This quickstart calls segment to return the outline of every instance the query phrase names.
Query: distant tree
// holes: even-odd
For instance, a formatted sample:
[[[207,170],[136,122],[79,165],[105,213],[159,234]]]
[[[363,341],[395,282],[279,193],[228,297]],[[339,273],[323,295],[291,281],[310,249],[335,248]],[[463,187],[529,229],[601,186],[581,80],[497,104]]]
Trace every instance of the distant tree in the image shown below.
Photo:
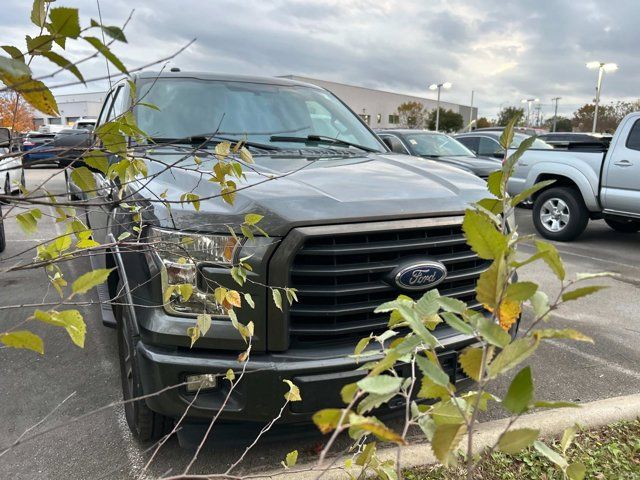
[[[617,127],[621,119],[620,114],[616,112],[616,107],[612,104],[600,104],[598,114],[597,130],[600,132],[613,132]],[[586,132],[590,132],[592,128],[595,106],[594,104],[585,104],[576,111],[573,116],[573,126],[577,131]]]
[[[439,131],[446,132],[456,132],[462,129],[464,125],[464,120],[462,115],[449,109],[447,110],[440,108]],[[436,126],[436,109],[430,111],[428,115],[427,126],[429,130],[435,130]]]
[[[407,128],[424,128],[426,112],[424,105],[419,102],[409,101],[411,102],[405,102],[398,106],[397,113],[399,117],[399,122],[402,127]]]
[[[500,110],[496,122],[497,126],[506,126],[509,122],[514,116],[520,116],[521,119],[519,123],[520,125],[525,119],[525,112],[524,108],[520,108],[512,106],[508,106],[510,107],[505,107]]]
[[[15,132],[25,132],[34,129],[33,121],[34,110],[22,97],[13,92],[0,93],[0,126],[12,128]]]
[[[478,128],[487,128],[492,126],[492,123],[485,117],[481,117],[477,119],[475,127]]]
[[[566,117],[562,116],[558,116],[556,122],[556,127],[555,132],[571,132],[573,129],[573,124],[572,120]],[[554,130],[553,129],[553,116],[544,122],[544,126],[550,131]]]

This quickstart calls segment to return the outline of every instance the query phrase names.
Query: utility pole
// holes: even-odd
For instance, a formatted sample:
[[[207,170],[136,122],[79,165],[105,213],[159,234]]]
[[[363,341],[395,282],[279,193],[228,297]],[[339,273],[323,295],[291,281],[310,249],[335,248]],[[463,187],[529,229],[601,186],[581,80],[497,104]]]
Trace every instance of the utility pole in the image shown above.
[[[535,121],[535,126],[540,127],[541,123],[541,109],[542,107],[540,103],[538,103],[535,108],[536,112]]]
[[[435,131],[439,131],[440,107],[440,101],[441,91],[443,88],[446,90],[451,88],[452,84],[448,82],[437,84],[433,84],[429,86],[429,89],[433,91],[437,90],[436,118]]]
[[[558,106],[559,100],[563,97],[555,97],[551,99],[554,104],[555,104],[554,109],[554,114],[553,121],[552,132],[556,132]]]

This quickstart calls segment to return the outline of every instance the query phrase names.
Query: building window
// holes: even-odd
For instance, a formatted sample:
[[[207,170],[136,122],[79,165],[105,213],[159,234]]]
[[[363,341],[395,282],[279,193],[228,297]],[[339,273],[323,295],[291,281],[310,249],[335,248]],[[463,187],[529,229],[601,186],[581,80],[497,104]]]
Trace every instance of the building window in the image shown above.
[[[51,125],[61,125],[62,121],[60,117],[49,117],[48,120],[48,124]]]
[[[377,124],[380,124],[382,119],[382,114],[377,114]]]
[[[399,124],[400,122],[399,115],[395,114],[390,114],[388,118],[388,123],[391,124]]]
[[[45,123],[44,119],[42,118],[34,118],[33,121],[34,126],[37,130],[37,128],[44,125]]]
[[[80,117],[74,116],[72,117],[66,117],[66,124],[69,125],[73,125],[79,118]]]
[[[367,114],[360,114],[359,116],[361,117],[364,122],[368,125],[370,125],[371,117],[371,115]]]

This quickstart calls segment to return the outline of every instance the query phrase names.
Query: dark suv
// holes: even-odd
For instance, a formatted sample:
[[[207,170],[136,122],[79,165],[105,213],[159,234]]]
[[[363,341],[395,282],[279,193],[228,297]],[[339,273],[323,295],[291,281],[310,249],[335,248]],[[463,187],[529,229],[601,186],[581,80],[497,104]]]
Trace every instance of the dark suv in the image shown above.
[[[289,378],[300,387],[303,401],[292,403],[283,414],[282,422],[307,422],[317,409],[340,405],[340,388],[364,375],[350,354],[359,338],[385,329],[388,317],[374,313],[375,307],[402,294],[417,298],[434,285],[425,284],[417,289],[404,288],[397,278],[399,272],[419,268],[426,261],[435,262],[448,272],[438,287],[441,292],[479,307],[475,300],[475,281],[489,265],[470,250],[460,228],[465,207],[485,196],[485,184],[476,176],[414,157],[392,153],[352,111],[328,91],[318,87],[284,79],[246,77],[177,72],[142,74],[134,78],[137,94],[159,108],[134,107],[138,126],[158,144],[145,150],[152,179],[128,184],[124,190],[144,206],[142,233],[153,242],[188,239],[194,263],[178,263],[178,253],[170,249],[112,249],[102,258],[93,257],[94,267],[117,267],[100,298],[112,298],[113,309],[103,306],[104,323],[117,327],[124,398],[148,394],[196,377],[208,380],[187,414],[190,422],[206,421],[220,409],[230,384],[222,379],[227,369],[241,369],[237,354],[247,348],[225,311],[210,301],[210,283],[250,292],[256,308],[243,307],[236,312],[241,323],[255,323],[252,354],[243,380],[234,391],[220,418],[225,421],[264,422],[277,415],[287,386],[282,381]],[[173,204],[170,210],[157,199],[178,200],[185,191],[209,198],[220,189],[195,170],[210,171],[215,159],[212,151],[222,138],[245,139],[254,159],[232,207],[217,197],[202,201],[198,212],[190,205]],[[125,406],[128,423],[139,439],[156,437],[171,419],[180,416],[194,399],[194,388],[180,387]],[[104,231],[102,241],[112,243],[136,224],[131,211],[112,202],[112,207],[88,209],[88,219],[97,237]],[[442,357],[454,384],[466,379],[457,363],[457,353],[473,340],[441,324],[434,332],[443,346]],[[131,108],[131,87],[125,80],[112,88],[105,101],[97,126]],[[236,243],[226,227],[240,224],[248,212],[265,216],[260,225],[270,234]],[[193,302],[163,302],[163,291],[174,282],[191,282],[194,287]],[[211,329],[191,349],[187,329],[203,311],[214,316]],[[299,301],[278,310],[266,285],[297,288]],[[252,268],[247,283],[240,289],[231,278],[230,266],[245,257]],[[108,203],[116,186],[99,177],[100,192]],[[217,133],[201,146],[203,131]],[[192,151],[195,137],[201,149],[196,160]]]

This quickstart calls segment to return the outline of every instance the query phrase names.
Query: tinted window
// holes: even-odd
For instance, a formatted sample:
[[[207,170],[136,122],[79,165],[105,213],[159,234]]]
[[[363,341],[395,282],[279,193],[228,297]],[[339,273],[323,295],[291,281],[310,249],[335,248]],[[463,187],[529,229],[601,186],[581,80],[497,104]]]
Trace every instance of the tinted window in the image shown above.
[[[109,92],[106,98],[99,116],[97,121],[97,125],[101,125],[105,122],[106,118],[107,115],[111,107],[112,92]]]
[[[409,154],[409,153],[402,143],[397,137],[388,135],[381,135],[387,145],[390,146],[391,150],[396,153]]]
[[[503,150],[501,146],[500,146],[498,142],[490,138],[485,137],[481,137],[479,147],[478,154],[485,156],[491,156],[499,154],[502,154]]]
[[[478,153],[479,147],[479,137],[458,137],[457,140],[472,151],[476,153]]]
[[[436,157],[445,156],[463,156],[467,157],[474,156],[473,152],[459,142],[448,135],[436,133],[417,133],[413,134],[407,134],[403,136],[414,153],[421,156],[432,156]]]
[[[634,124],[629,134],[626,145],[628,149],[640,150],[640,120],[637,120]]]

